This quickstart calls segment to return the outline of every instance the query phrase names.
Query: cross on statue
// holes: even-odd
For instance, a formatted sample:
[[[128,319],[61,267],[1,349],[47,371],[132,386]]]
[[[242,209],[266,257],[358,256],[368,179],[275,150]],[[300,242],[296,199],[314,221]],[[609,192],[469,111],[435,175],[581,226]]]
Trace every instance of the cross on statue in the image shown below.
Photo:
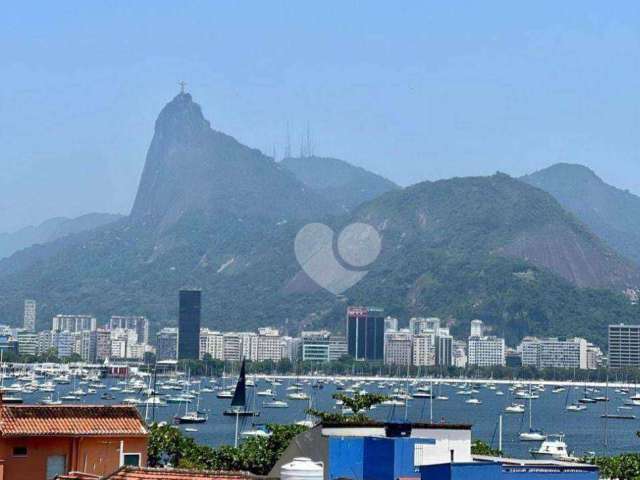
[[[181,88],[181,92],[179,93],[184,94],[185,92],[185,90],[186,82],[182,81],[180,81],[179,84]]]

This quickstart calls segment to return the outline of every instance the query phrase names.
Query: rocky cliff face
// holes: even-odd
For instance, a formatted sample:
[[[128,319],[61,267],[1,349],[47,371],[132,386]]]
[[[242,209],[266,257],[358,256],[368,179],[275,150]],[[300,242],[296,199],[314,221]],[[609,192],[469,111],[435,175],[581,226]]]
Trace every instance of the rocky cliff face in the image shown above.
[[[259,151],[243,145],[229,135],[213,130],[203,115],[200,106],[193,102],[190,94],[184,93],[177,96],[162,109],[156,122],[154,135],[147,156],[136,199],[131,212],[131,221],[156,225],[165,230],[175,224],[185,215],[196,212],[214,218],[219,215],[232,216],[240,218],[262,217],[280,221],[317,216],[332,209],[319,196],[308,189],[291,174]]]

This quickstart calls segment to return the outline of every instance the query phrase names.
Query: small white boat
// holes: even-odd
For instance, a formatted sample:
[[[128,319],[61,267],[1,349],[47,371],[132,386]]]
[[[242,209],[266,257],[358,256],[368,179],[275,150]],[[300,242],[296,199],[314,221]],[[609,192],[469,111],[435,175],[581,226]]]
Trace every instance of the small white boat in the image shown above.
[[[288,394],[287,397],[288,398],[292,400],[307,400],[310,398],[309,397],[306,393],[302,392],[294,392]]]
[[[546,440],[547,436],[540,431],[535,429],[531,429],[527,432],[524,432],[520,433],[519,438],[522,441],[542,441]]]
[[[524,413],[525,411],[525,406],[521,404],[514,403],[510,405],[509,405],[504,409],[505,413],[516,414]]]
[[[309,428],[313,428],[314,426],[314,422],[310,420],[306,419],[307,420],[303,420],[295,422],[296,425],[303,426]]]
[[[483,402],[476,398],[470,398],[466,400],[465,403],[475,405],[479,405]]]
[[[571,404],[566,407],[566,411],[573,412],[579,412],[587,409],[588,408],[584,405],[580,404]]]
[[[262,408],[288,408],[288,403],[282,400],[270,400],[272,401],[263,402],[262,406],[264,407]]]

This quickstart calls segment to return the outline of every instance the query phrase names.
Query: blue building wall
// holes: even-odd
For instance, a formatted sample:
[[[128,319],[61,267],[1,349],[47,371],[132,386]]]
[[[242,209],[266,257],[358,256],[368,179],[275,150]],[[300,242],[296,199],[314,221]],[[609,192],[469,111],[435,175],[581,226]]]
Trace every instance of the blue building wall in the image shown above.
[[[364,455],[364,438],[348,437],[329,437],[328,465],[326,467],[329,471],[329,479],[344,478],[350,478],[358,480],[364,479],[363,465]]]
[[[474,462],[470,463],[463,463],[445,464],[420,467],[421,480],[598,480],[598,468],[580,467],[557,467],[523,466],[504,466],[500,463],[484,462]]]
[[[414,466],[414,452],[416,444],[434,444],[436,440],[415,438],[343,437],[329,437],[328,471],[330,479],[343,478],[350,478],[356,480],[394,480],[401,477],[409,477],[420,478],[420,473]]]

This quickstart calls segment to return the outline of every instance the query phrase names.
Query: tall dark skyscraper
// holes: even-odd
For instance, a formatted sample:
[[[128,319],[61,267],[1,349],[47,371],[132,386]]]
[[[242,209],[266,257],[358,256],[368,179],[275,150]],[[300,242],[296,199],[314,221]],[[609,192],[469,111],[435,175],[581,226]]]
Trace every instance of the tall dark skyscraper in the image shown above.
[[[374,307],[348,307],[347,312],[347,334],[348,352],[350,356],[357,360],[378,360],[382,361],[384,358],[384,314],[383,309]]]
[[[180,290],[179,295],[179,317],[178,348],[178,359],[199,359],[199,345],[201,312],[201,290]]]

